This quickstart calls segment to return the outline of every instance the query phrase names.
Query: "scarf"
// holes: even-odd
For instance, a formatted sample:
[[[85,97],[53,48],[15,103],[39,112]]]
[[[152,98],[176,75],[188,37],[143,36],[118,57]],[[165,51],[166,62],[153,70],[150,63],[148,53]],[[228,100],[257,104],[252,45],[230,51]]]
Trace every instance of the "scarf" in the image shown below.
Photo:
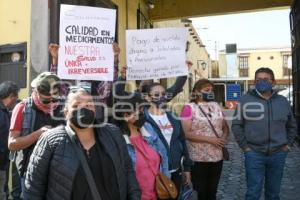
[[[58,102],[54,103],[50,103],[47,105],[43,104],[41,101],[37,91],[35,90],[33,90],[32,94],[32,98],[37,108],[46,114],[50,114],[52,117],[54,113],[54,111],[58,106]]]

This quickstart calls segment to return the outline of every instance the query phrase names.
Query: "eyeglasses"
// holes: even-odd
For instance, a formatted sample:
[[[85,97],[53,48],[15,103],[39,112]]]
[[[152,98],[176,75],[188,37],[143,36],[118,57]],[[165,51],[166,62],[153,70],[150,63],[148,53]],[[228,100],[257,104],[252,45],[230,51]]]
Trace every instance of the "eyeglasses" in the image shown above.
[[[41,98],[41,102],[44,104],[46,104],[55,103],[59,101],[59,98],[47,99],[45,99]]]

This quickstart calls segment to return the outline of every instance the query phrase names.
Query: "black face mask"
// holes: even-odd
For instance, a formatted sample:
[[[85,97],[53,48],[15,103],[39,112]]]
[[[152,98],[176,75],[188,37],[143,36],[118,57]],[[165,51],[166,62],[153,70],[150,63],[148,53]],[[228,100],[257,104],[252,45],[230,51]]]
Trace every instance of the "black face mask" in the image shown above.
[[[140,113],[138,117],[138,120],[135,121],[134,124],[136,127],[141,128],[142,128],[146,120],[145,121],[144,114],[142,113]]]
[[[94,123],[95,117],[95,113],[93,111],[86,108],[79,108],[81,109],[74,110],[71,115],[70,121],[71,121],[73,125],[80,129],[88,128],[88,127]]]
[[[167,107],[167,98],[165,96],[161,96],[161,97],[157,99],[153,99],[152,101],[156,106],[158,108],[166,109]]]

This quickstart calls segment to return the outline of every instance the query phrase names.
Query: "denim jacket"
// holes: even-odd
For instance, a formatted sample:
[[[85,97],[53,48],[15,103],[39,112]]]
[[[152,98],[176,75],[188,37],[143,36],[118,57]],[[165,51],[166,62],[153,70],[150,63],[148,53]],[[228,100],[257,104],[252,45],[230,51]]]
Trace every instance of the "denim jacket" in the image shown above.
[[[169,146],[160,129],[156,123],[152,118],[149,113],[149,112],[148,108],[144,108],[144,116],[146,120],[146,121],[152,128],[155,134],[159,137],[163,144],[165,149],[167,150],[167,152],[169,160],[169,170],[175,170],[180,169],[182,164],[183,165],[183,169],[186,173],[191,171],[191,166],[193,165],[193,161],[190,159],[187,147],[185,138],[181,124],[180,120],[175,118],[177,118],[174,113],[170,112],[166,112],[168,118],[173,127],[173,133],[171,138],[171,142],[170,146]]]
[[[159,154],[161,159],[160,166],[160,172],[169,177],[171,176],[170,172],[169,171],[169,163],[168,158],[167,151],[164,146],[162,142],[158,136],[154,131],[150,123],[145,123],[143,127],[141,129],[141,133],[145,141]],[[127,148],[133,164],[135,170],[136,160],[136,155],[134,146],[132,145],[128,136],[126,135],[124,135],[125,140],[127,144]]]

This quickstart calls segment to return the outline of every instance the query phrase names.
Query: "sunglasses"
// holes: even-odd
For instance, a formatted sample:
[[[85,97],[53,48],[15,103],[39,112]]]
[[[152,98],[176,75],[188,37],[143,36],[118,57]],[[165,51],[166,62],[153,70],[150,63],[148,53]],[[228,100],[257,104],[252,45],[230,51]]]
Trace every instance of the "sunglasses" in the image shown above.
[[[45,99],[41,98],[41,102],[44,104],[46,104],[55,103],[59,101],[59,98]]]

